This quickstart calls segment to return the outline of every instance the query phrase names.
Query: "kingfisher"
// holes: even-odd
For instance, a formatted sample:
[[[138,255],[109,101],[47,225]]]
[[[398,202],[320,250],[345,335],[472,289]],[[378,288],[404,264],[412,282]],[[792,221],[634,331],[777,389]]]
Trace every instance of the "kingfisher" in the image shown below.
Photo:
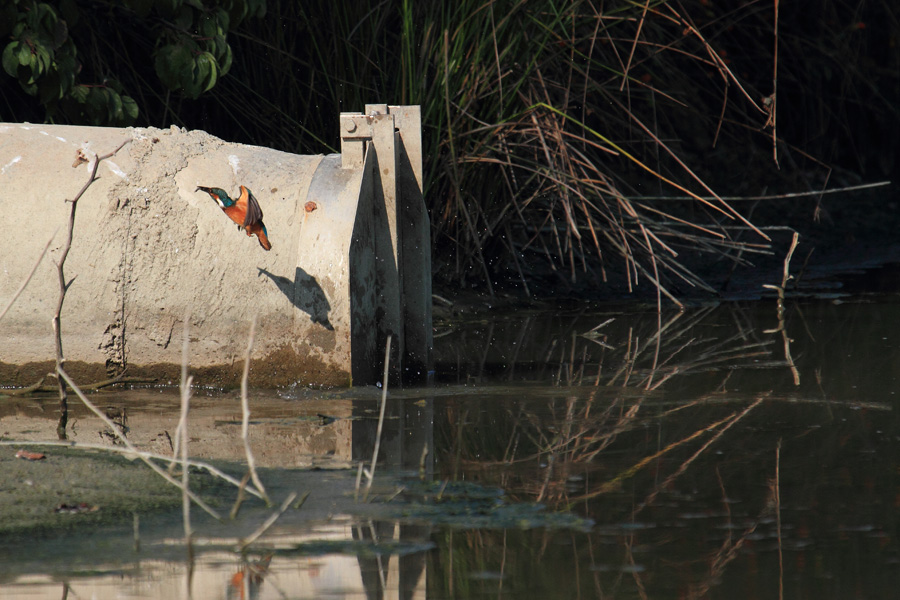
[[[238,225],[238,230],[243,229],[248,237],[256,233],[259,242],[263,249],[267,251],[271,249],[266,228],[262,220],[263,214],[256,198],[248,188],[241,184],[239,198],[235,201],[221,188],[198,186],[195,191],[204,191],[214,199],[226,215]]]

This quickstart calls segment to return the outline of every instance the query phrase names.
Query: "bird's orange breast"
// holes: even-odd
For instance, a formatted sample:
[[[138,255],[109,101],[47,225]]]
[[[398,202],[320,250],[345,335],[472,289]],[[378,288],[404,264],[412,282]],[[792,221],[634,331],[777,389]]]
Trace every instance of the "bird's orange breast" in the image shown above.
[[[225,208],[223,210],[227,216],[239,226],[243,227],[245,216],[245,211],[240,209],[237,205],[233,205],[233,206]]]

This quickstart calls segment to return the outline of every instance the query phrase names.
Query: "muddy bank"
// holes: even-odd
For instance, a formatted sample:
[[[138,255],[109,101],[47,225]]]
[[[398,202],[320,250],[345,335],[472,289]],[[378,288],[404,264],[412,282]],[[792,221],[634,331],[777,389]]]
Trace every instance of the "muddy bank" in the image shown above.
[[[251,360],[250,381],[253,386],[273,388],[299,383],[321,387],[346,387],[351,381],[346,373],[336,371],[316,356],[298,353],[294,348],[286,346],[275,350],[266,356]],[[55,362],[50,360],[16,364],[0,362],[0,387],[21,388],[43,382],[41,389],[48,392],[55,387]],[[244,361],[236,359],[226,364],[191,367],[195,385],[226,389],[239,387],[243,373]],[[181,365],[172,363],[147,364],[130,364],[122,376],[126,382],[157,385],[176,385],[180,379]],[[66,372],[76,380],[86,386],[114,379],[118,375],[103,364],[80,361],[66,361]],[[0,398],[4,394],[0,388]]]
[[[133,514],[146,514],[173,509],[181,504],[181,492],[166,482],[141,462],[117,455],[58,447],[0,445],[0,469],[4,474],[4,483],[0,488],[0,537],[48,536],[73,530],[78,527],[106,525],[125,522],[133,518]],[[192,489],[204,497],[225,491],[225,486],[216,482],[207,474],[192,478]],[[43,455],[43,460],[28,460],[15,457],[20,450]]]
[[[130,524],[133,514],[146,515],[167,512],[174,515],[181,502],[181,493],[135,456],[120,453],[123,448],[106,425],[79,402],[70,402],[69,443],[102,446],[98,449],[75,449],[58,444],[55,430],[57,401],[48,394],[35,398],[5,398],[0,405],[0,468],[4,474],[0,486],[0,537],[32,535],[48,536],[85,527]],[[265,485],[283,486],[283,481],[304,481],[303,472],[327,470],[334,473],[348,470],[352,462],[352,408],[348,400],[337,398],[310,399],[301,404],[254,392],[251,437],[253,453]],[[138,450],[171,457],[179,415],[178,391],[172,389],[93,393],[91,401],[121,428]],[[246,471],[246,455],[242,440],[240,399],[233,394],[209,393],[197,389],[188,422],[191,459],[212,463],[239,481]],[[190,488],[219,512],[228,513],[237,495],[236,487],[200,469],[191,469]],[[16,457],[18,450],[45,455],[39,461]],[[81,508],[75,511],[54,512],[60,506]],[[248,506],[261,508],[264,504],[251,498]],[[165,469],[166,461],[156,461]]]

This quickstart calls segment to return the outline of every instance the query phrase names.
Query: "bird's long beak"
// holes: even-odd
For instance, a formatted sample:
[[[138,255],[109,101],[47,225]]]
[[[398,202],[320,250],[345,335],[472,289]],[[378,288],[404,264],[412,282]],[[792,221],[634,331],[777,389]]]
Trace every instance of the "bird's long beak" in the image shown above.
[[[194,192],[203,190],[201,191],[209,192],[210,188],[202,186],[197,186],[197,187]]]

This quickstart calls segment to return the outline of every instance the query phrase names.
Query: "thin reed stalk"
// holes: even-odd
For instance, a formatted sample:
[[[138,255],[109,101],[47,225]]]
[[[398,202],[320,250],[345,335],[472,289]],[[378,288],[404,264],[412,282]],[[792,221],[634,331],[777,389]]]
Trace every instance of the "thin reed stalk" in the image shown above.
[[[271,527],[277,520],[291,505],[298,496],[298,492],[291,492],[285,499],[279,508],[270,515],[263,524],[247,537],[239,542],[239,549],[242,553]],[[308,495],[308,492],[299,503],[302,504]]]
[[[185,488],[168,473],[149,459],[146,454],[137,450],[130,441],[122,433],[116,425],[85,396],[64,369],[60,369],[60,376],[69,385],[86,407],[96,414],[113,432],[116,436],[126,447],[132,453],[137,456],[155,472],[168,482],[184,491],[190,499],[216,520],[222,520],[216,511],[209,506],[200,498]]]
[[[252,451],[249,438],[249,423],[250,413],[248,392],[249,382],[249,373],[252,350],[255,339],[256,326],[257,320],[254,315],[251,325],[249,334],[241,385],[242,428],[241,433],[249,472],[254,485],[262,498],[266,501],[267,505],[271,504],[264,487],[256,471],[255,460]]]
[[[186,547],[190,549],[192,545],[192,534],[190,514],[189,480],[188,449],[188,417],[193,377],[188,374],[190,319],[190,312],[184,318],[180,389],[180,418],[175,438],[179,439],[182,476],[182,516]]]
[[[774,486],[774,507],[776,518],[777,537],[778,545],[779,577],[779,600],[783,600],[784,596],[784,573],[783,550],[782,509],[780,491],[780,459],[782,443],[780,438],[776,446],[776,458]]]
[[[242,77],[225,77],[206,107],[242,116],[240,127],[251,137],[263,131],[284,134],[284,149],[296,150],[298,143],[316,152],[333,136],[336,116],[320,114],[321,125],[299,124],[294,116],[327,107],[360,111],[376,91],[423,107],[426,191],[433,220],[437,278],[458,284],[475,285],[493,296],[496,287],[518,285],[529,297],[536,288],[531,282],[551,278],[573,288],[607,282],[611,256],[621,256],[629,290],[646,281],[676,303],[675,282],[710,291],[670,247],[673,240],[690,249],[712,237],[722,242],[705,250],[730,258],[735,242],[721,229],[730,219],[750,227],[767,248],[767,235],[715,193],[683,147],[684,136],[673,123],[692,120],[715,131],[718,140],[730,140],[736,135],[731,123],[751,123],[766,111],[757,105],[758,92],[739,77],[720,51],[714,23],[696,19],[691,7],[639,3],[602,6],[582,0],[547,3],[525,0],[503,3],[468,0],[448,5],[399,1],[339,10],[323,2],[307,9],[276,0],[269,9],[305,35],[295,35],[268,22],[248,23],[238,37],[233,71]],[[649,177],[692,199],[686,208],[659,210],[640,188]],[[271,60],[266,74],[255,68],[260,51]],[[671,227],[675,222],[696,227],[693,238]],[[748,9],[731,14],[735,22],[747,17]],[[281,109],[270,100],[275,94],[283,99]],[[717,78],[706,84],[710,69]]]
[[[379,453],[385,415],[387,396],[392,334],[388,334],[386,342],[383,377],[382,380],[382,391],[376,437],[372,458],[369,470],[367,474],[367,481],[363,501],[367,500],[372,485],[374,480],[375,470]]]

